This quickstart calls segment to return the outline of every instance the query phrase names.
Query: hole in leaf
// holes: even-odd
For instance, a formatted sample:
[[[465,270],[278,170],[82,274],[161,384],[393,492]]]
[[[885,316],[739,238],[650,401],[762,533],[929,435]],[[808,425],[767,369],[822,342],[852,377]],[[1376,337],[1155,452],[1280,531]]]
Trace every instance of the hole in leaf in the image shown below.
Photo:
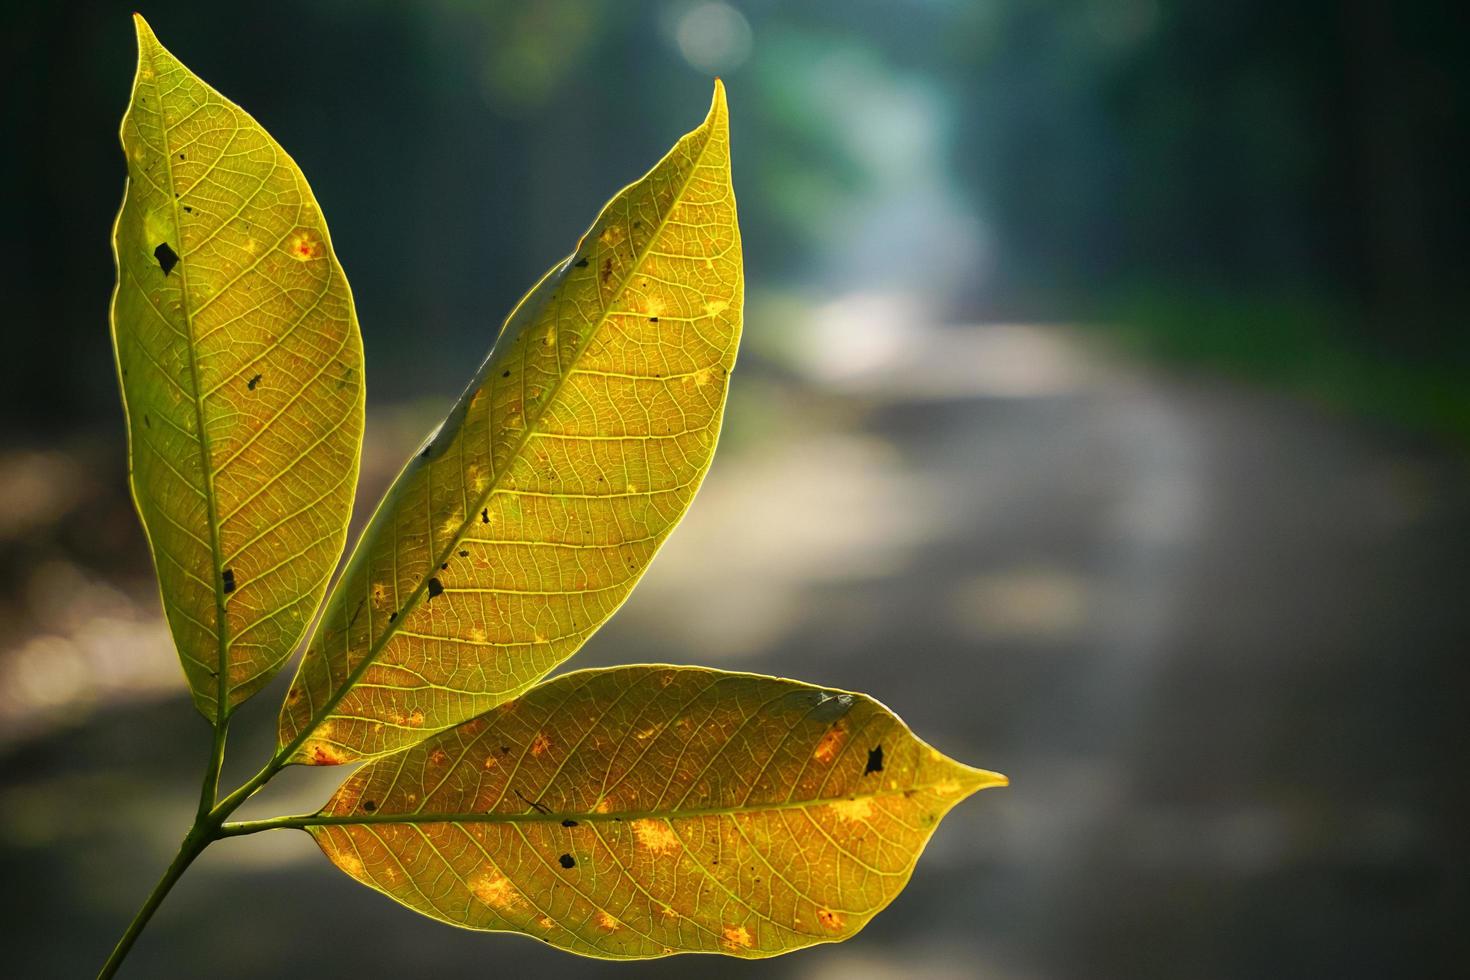
[[[168,275],[178,263],[179,257],[167,243],[163,242],[156,247],[153,253],[164,275]]]

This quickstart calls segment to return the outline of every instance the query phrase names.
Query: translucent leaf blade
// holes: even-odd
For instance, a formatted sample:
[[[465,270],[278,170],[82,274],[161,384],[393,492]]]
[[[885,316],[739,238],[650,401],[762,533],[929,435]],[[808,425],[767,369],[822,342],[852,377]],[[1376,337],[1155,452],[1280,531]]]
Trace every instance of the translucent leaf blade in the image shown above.
[[[619,607],[687,508],[711,463],[739,338],[743,287],[739,236],[730,177],[725,101],[719,87],[708,117],[644,177],[611,200],[571,256],[547,274],[510,316],[492,351],[446,420],[408,464],[382,502],[331,597],[280,715],[280,744],[294,762],[334,764],[392,752],[512,698],[569,656]]]
[[[135,15],[140,61],[121,132],[129,179],[112,240],[119,274],[111,311],[112,333],[128,426],[131,486],[158,572],[164,607],[197,708],[216,722],[267,682],[295,649],[318,605],[341,553],[354,494],[363,423],[362,347],[350,293],[313,194],[297,165],[255,120],[198,78],[162,47],[143,19]]]
[[[642,959],[678,952],[714,952],[757,958],[851,936],[901,891],[930,835],[949,808],[978,789],[1005,784],[1005,777],[957,764],[917,739],[894,714],[870,698],[774,678],[696,668],[637,666],[564,674],[489,713],[358,771],[333,796],[310,831],[327,856],[352,877],[433,918],[468,928],[518,931],[581,955]]]

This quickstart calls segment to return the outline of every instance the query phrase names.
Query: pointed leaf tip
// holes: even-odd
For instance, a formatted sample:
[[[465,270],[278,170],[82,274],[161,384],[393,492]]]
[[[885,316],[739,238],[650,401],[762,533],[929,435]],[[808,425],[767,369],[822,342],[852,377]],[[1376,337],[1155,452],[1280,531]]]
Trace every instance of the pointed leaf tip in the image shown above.
[[[707,123],[718,120],[722,122],[726,120],[728,115],[725,87],[721,79],[717,76],[714,81],[714,87],[711,105],[707,118]]]
[[[141,50],[145,41],[150,41],[155,44],[158,42],[151,27],[140,12],[134,11],[132,15],[137,39]]]

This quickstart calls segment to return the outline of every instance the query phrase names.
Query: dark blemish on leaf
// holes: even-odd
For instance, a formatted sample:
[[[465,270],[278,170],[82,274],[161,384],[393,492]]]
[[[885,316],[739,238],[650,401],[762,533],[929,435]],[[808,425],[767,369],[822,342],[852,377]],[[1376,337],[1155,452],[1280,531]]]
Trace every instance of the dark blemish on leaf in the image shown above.
[[[262,375],[257,372],[247,383],[247,389],[252,391],[256,389],[257,386],[262,379]]]
[[[481,517],[482,524],[486,524],[491,523],[488,514],[488,508],[483,508],[480,515]]]
[[[364,810],[369,813],[375,812],[377,808],[376,801],[368,800],[362,804]]]
[[[143,417],[145,427],[151,428],[151,420],[149,415],[146,412]]]
[[[167,243],[163,242],[156,247],[153,254],[166,277],[179,262],[179,257]]]
[[[182,162],[182,160],[186,160],[186,157],[184,153],[179,153],[179,158]]]
[[[501,378],[507,378],[510,376],[511,372],[508,368],[502,373]]]
[[[360,599],[347,625],[349,629],[354,624],[364,605],[366,600],[364,599]]]
[[[222,572],[223,592],[228,594],[234,591],[236,587],[235,575],[232,569],[224,569]]]
[[[611,258],[606,258],[601,267],[601,281],[605,284],[610,280],[613,271]]]
[[[428,591],[428,595],[430,599],[434,598],[440,595],[444,592],[444,588],[438,577],[430,577],[427,583]]]
[[[881,745],[880,745],[869,750],[866,766],[863,775],[866,776],[874,773],[883,771],[883,750]]]
[[[578,826],[578,822],[573,819],[565,819],[561,821],[561,825],[564,827],[570,828]]]
[[[396,620],[398,613],[396,612],[390,613],[389,620],[390,624]]]
[[[622,818],[620,817],[615,817],[613,818],[614,822],[622,822]]]
[[[563,853],[558,859],[560,866],[564,869],[572,869],[576,864],[575,859],[568,853]]]
[[[656,316],[648,317],[648,321],[652,323],[658,323],[660,319]]]
[[[538,813],[543,815],[551,812],[544,804],[527,799],[518,789],[514,791],[516,796]]]
[[[459,557],[467,557],[470,553],[466,550],[461,550],[457,552]]]
[[[448,562],[445,562],[440,565],[441,570],[447,570],[448,566]]]
[[[193,214],[193,210],[191,206],[183,206],[183,210],[187,213]]]
[[[589,263],[588,259],[584,257],[575,263],[573,267],[580,268],[586,267]]]

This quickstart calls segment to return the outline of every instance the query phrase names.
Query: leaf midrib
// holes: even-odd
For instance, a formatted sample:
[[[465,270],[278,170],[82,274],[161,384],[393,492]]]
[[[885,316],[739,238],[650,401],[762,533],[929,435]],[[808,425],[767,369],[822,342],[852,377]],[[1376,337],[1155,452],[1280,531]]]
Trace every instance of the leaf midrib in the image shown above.
[[[182,299],[181,312],[183,317],[196,419],[196,432],[201,454],[200,465],[203,482],[212,561],[211,577],[216,607],[217,668],[215,672],[215,727],[222,726],[228,717],[227,678],[229,639],[225,597],[221,575],[222,552],[217,500],[212,465],[212,448],[205,422],[202,388],[199,378],[198,353],[194,332],[193,309],[182,231],[178,197],[169,197],[175,186],[169,137],[171,129],[162,110],[162,98],[159,85],[158,46],[157,38],[150,38],[148,58],[156,115],[161,131],[167,188],[164,192],[169,204],[174,234],[178,241],[178,266]]]
[[[539,812],[534,810],[524,813],[429,813],[421,814],[383,813],[336,815],[321,812],[296,820],[292,825],[304,828],[315,826],[346,826],[364,824],[504,823],[511,824],[557,823],[570,819],[582,823],[609,823],[639,820],[677,820],[795,810],[850,802],[869,801],[890,797],[908,797],[918,792],[936,791],[944,782],[935,782],[911,786],[901,790],[893,789],[812,799],[671,810],[652,810],[608,812]],[[961,789],[973,792],[979,785],[956,781]],[[956,792],[954,803],[964,797]]]
[[[277,755],[278,760],[289,760],[321,725],[398,633],[426,590],[432,571],[441,565],[463,540],[469,528],[473,526],[477,511],[501,488],[502,476],[511,469],[509,465],[495,473],[472,507],[467,508],[459,529],[426,569],[420,581],[401,608],[397,620],[391,621],[360,662],[300,731]],[[611,311],[636,276],[633,272],[641,265],[686,193],[712,141],[712,132],[707,130],[702,145],[669,208],[640,251],[619,288],[599,314],[599,318],[545,397],[533,423],[528,418],[521,438],[507,458],[512,461],[520,455],[585,353],[592,345],[590,339],[606,325]],[[679,147],[675,148],[640,178],[618,191],[590,227],[595,229],[606,212],[624,192],[644,181]],[[523,298],[522,303],[531,300],[550,277],[566,267],[576,253],[575,249],[571,256],[548,272]],[[355,762],[380,757],[392,752],[361,753]],[[424,732],[426,738],[453,727],[449,726]],[[507,318],[507,323],[513,320],[520,307],[519,303]],[[711,119],[699,128],[704,129]],[[493,379],[493,371],[486,376]]]

